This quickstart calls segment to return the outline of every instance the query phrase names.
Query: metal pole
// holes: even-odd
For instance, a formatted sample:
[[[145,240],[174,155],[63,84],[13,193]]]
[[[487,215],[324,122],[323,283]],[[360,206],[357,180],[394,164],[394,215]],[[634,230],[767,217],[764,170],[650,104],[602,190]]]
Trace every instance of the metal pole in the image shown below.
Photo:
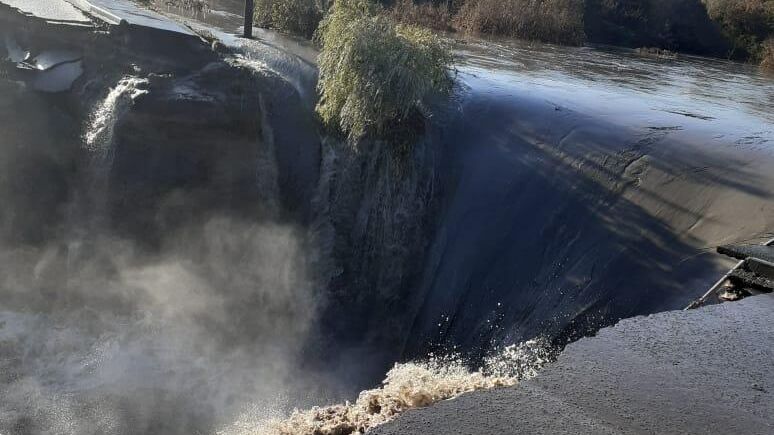
[[[704,294],[701,297],[690,304],[683,310],[685,311],[690,310],[702,306],[706,301],[712,294],[714,292],[721,287],[729,276],[738,269],[745,264],[746,260],[741,260],[721,278]]]
[[[731,274],[744,265],[747,260],[746,259],[740,261],[720,279],[703,295],[698,299],[693,302],[684,309],[685,311],[697,308],[703,305],[712,294],[714,292],[720,287]],[[764,243],[764,246],[769,246],[774,245],[774,238]]]
[[[254,9],[254,0],[245,0],[245,5],[244,28],[244,38],[252,38],[253,23]]]

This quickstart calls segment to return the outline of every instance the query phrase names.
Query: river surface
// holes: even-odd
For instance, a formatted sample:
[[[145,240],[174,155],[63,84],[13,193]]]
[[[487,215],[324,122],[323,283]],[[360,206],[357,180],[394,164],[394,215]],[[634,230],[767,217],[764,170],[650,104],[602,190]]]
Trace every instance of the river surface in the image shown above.
[[[681,54],[677,59],[663,59],[637,54],[635,50],[604,46],[568,47],[548,44],[494,38],[487,40],[453,37],[457,68],[463,81],[478,93],[497,95],[517,93],[568,105],[577,110],[631,124],[675,120],[674,125],[698,120],[700,126],[720,130],[736,130],[744,133],[759,132],[771,140],[771,125],[774,121],[774,74],[754,65]],[[160,11],[206,24],[226,34],[239,35],[242,30],[243,1],[237,0],[208,0],[204,9],[173,6],[172,1],[157,7]],[[258,28],[254,30],[259,41],[279,46],[309,62],[314,62],[314,47],[306,41]]]

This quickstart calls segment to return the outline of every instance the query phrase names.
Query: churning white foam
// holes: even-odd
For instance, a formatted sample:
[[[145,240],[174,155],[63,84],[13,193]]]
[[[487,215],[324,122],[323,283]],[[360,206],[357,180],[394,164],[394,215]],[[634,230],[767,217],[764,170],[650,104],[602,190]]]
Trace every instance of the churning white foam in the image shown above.
[[[396,364],[387,374],[381,387],[361,392],[355,402],[295,411],[287,418],[258,419],[251,413],[244,414],[229,428],[219,432],[219,435],[343,435],[363,433],[374,427],[389,421],[408,409],[425,407],[440,401],[453,398],[467,392],[515,385],[522,380],[534,377],[543,366],[555,359],[556,351],[545,339],[536,339],[505,347],[486,359],[481,367],[475,370],[470,370],[461,358],[432,356],[425,361]]]
[[[147,79],[130,76],[125,76],[109,92],[105,99],[97,105],[91,115],[89,123],[84,136],[85,145],[88,150],[94,152],[103,152],[110,146],[116,121],[124,110],[138,97],[149,92],[140,87],[148,83]]]

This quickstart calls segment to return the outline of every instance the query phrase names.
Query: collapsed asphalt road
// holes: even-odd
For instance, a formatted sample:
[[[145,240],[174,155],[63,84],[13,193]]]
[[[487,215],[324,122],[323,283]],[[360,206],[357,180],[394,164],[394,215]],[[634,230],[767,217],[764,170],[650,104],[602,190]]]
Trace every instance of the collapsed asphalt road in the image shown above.
[[[533,379],[515,387],[473,393],[423,409],[408,412],[393,422],[373,430],[374,434],[613,434],[774,434],[774,331],[770,326],[774,317],[774,295],[765,295],[686,312],[676,311],[624,320],[615,326],[601,330],[596,337],[586,338],[568,346],[555,364]]]

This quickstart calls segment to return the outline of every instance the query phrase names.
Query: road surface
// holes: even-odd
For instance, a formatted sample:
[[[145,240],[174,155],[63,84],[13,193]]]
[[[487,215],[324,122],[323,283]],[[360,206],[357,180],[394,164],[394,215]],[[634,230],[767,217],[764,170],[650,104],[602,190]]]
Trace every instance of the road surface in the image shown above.
[[[686,312],[677,311],[623,320],[616,326],[601,330],[596,337],[586,338],[568,346],[557,362],[536,378],[515,387],[474,393],[427,408],[406,413],[393,422],[373,431],[373,435],[424,434],[673,434],[774,434],[774,314],[774,295],[765,295]]]
[[[80,25],[93,23],[89,17],[111,25],[126,25],[132,27],[139,27],[178,33],[190,36],[195,34],[186,27],[148,9],[142,8],[127,0],[0,0],[0,4],[5,4],[29,16],[42,19],[50,23],[73,24]]]

